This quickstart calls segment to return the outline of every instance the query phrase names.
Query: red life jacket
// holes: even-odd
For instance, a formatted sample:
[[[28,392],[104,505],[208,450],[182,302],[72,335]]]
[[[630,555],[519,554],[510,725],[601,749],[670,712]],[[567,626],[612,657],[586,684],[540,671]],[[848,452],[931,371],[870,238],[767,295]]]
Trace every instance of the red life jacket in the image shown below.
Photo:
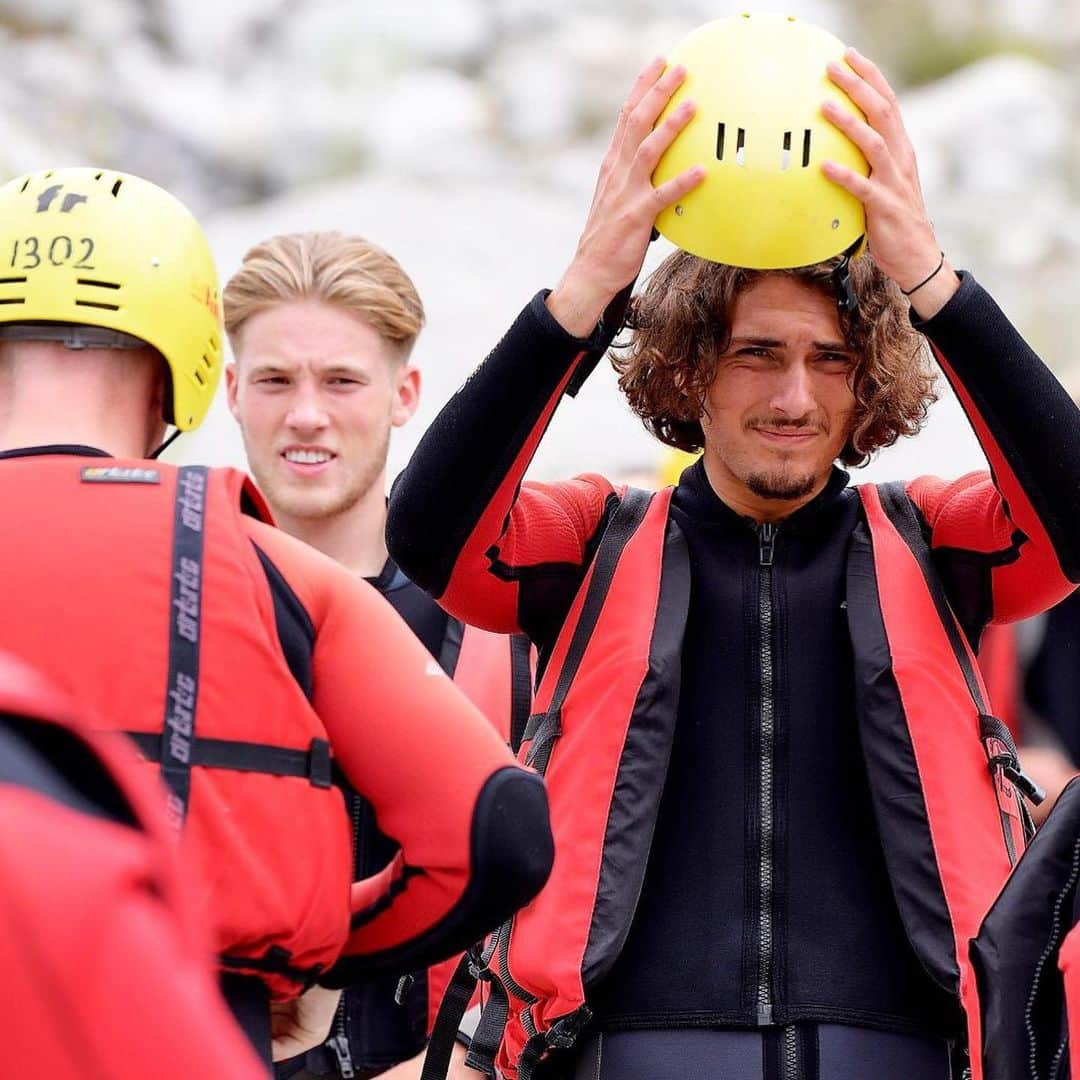
[[[256,491],[238,471],[57,456],[6,459],[0,467],[0,495],[12,526],[0,532],[0,562],[13,570],[5,583],[7,617],[0,625],[0,648],[19,653],[66,689],[111,729],[131,733],[146,758],[162,762],[174,822],[183,821],[182,848],[224,967],[261,975],[276,996],[291,996],[337,959],[350,927],[351,844],[340,791],[332,786],[327,735],[283,656],[267,574],[243,526],[241,503],[253,514],[268,518]]]
[[[0,654],[0,964],[5,986],[4,1031],[0,1070],[5,1076],[47,1076],[53,1080],[138,1079],[151,1075],[169,1080],[220,1073],[242,1080],[256,1080],[265,1074],[214,986],[209,945],[193,909],[188,880],[180,878],[174,835],[166,824],[159,792],[119,737],[93,734],[71,720],[71,703],[31,671]]]
[[[450,666],[455,683],[484,714],[515,751],[520,744],[531,706],[532,671],[535,667],[535,650],[523,635],[511,636],[497,634],[453,621],[452,626],[461,629],[453,635],[448,628],[448,640],[457,642],[458,654]],[[427,1018],[427,1034],[431,1034],[446,990],[461,962],[460,953],[428,969]],[[481,1003],[478,992],[471,999],[474,1004]]]
[[[560,633],[539,686],[521,756],[546,775],[557,849],[553,871],[547,887],[496,934],[485,953],[481,977],[491,984],[490,998],[470,1054],[474,1068],[496,1066],[503,1077],[526,1076],[550,1048],[570,1047],[589,1017],[588,992],[608,973],[627,935],[643,879],[670,752],[691,572],[685,542],[668,521],[671,488],[651,496],[630,492],[612,518]],[[898,907],[913,948],[927,970],[964,1007],[970,1046],[980,1047],[980,1014],[967,946],[1025,844],[1024,815],[1013,784],[1021,779],[1008,729],[989,714],[977,665],[937,576],[911,502],[900,484],[859,488],[865,515],[853,538],[847,569],[847,605],[854,655],[856,706],[878,825]],[[979,1053],[972,1053],[973,1077],[981,1077]]]
[[[1059,968],[1062,974],[1064,989],[1067,1032],[1070,1047],[1080,1047],[1080,926],[1074,926],[1065,939],[1061,947],[1059,957]]]

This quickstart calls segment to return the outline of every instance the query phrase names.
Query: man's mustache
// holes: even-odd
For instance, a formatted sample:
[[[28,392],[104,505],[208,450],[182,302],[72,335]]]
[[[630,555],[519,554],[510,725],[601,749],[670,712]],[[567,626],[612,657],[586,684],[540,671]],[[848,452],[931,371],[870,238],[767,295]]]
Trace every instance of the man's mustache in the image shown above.
[[[771,430],[787,434],[792,434],[801,432],[827,434],[829,430],[827,422],[822,418],[806,417],[793,420],[789,418],[763,417],[753,417],[744,422],[744,430],[759,429]]]

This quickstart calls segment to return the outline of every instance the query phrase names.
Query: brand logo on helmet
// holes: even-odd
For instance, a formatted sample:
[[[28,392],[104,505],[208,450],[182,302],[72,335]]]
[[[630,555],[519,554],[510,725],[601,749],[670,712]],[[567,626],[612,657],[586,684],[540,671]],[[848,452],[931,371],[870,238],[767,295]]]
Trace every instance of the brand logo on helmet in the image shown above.
[[[54,203],[64,189],[63,185],[52,185],[38,195],[37,213],[43,213],[51,209]],[[77,205],[88,202],[88,197],[83,194],[71,192],[64,196],[59,208],[61,213],[70,213]]]

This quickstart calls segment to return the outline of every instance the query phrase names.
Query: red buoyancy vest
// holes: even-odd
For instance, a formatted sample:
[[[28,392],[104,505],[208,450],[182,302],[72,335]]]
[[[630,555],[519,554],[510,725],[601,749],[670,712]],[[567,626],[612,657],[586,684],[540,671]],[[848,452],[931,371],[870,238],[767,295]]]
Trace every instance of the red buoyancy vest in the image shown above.
[[[31,771],[0,749],[0,961],[5,984],[4,1034],[0,1070],[5,1076],[47,1075],[54,1080],[88,1080],[99,1077],[135,1080],[151,1075],[170,1080],[221,1072],[239,1080],[256,1080],[265,1073],[216,991],[207,939],[193,909],[189,880],[180,876],[173,834],[166,825],[158,788],[142,773],[134,754],[117,737],[89,732],[71,720],[71,704],[29,670],[0,655],[0,730],[40,753],[45,772]]]
[[[263,976],[276,996],[292,996],[319,970],[335,962],[348,933],[351,844],[340,792],[329,783],[329,752],[325,731],[283,657],[268,580],[241,518],[241,499],[257,510],[262,503],[244,476],[232,470],[177,469],[168,465],[56,456],[5,459],[0,470],[0,492],[10,523],[0,535],[0,559],[10,570],[5,584],[7,617],[0,626],[0,647],[20,654],[66,689],[109,728],[140,734],[139,746],[180,778],[171,782],[174,814],[188,810],[181,845],[225,966]]]
[[[459,653],[453,667],[453,681],[481,711],[509,745],[517,746],[530,710],[532,675],[535,665],[535,651],[524,635],[510,636],[461,625]],[[461,961],[460,953],[429,968],[427,974],[427,1033],[431,1034],[446,989]],[[479,994],[472,999],[479,1005]]]
[[[1080,925],[1072,929],[1065,939],[1060,951],[1058,963],[1064,982],[1066,1021],[1070,1047],[1080,1047]]]
[[[495,1062],[502,1076],[526,1076],[546,1049],[570,1045],[588,1016],[588,992],[607,973],[626,939],[643,879],[672,742],[690,575],[685,539],[668,517],[671,488],[615,515],[571,607],[539,687],[521,756],[546,774],[556,846],[555,864],[547,887],[500,932],[489,950],[491,972],[507,1002],[493,1014],[505,1024]],[[908,496],[899,485],[859,488],[865,514],[848,555],[847,600],[854,656],[857,710],[877,821],[900,914],[913,948],[929,973],[964,1006],[971,1048],[980,1046],[979,1011],[967,945],[1023,848],[1022,810],[1006,769],[1015,770],[1015,752],[1007,729],[988,714],[985,691],[972,655],[938,581]],[[496,1048],[482,1021],[474,1063]],[[972,1052],[973,1079],[982,1077],[978,1052]]]

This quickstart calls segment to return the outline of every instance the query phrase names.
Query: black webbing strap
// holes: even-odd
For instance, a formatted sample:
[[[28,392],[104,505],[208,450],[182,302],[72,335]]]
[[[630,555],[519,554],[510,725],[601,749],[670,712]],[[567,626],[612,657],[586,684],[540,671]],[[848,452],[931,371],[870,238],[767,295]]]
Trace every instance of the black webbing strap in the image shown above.
[[[434,1021],[423,1064],[420,1080],[445,1080],[459,1029],[478,981],[478,966],[476,957],[471,950],[463,954],[446,987]]]
[[[525,762],[543,775],[546,770],[552,747],[561,730],[561,711],[603,608],[622,551],[643,520],[653,494],[637,488],[629,488],[608,523],[601,538],[593,564],[593,571],[577,622],[547,711],[529,717],[522,741],[532,740]]]
[[[494,1076],[494,1063],[510,1013],[510,1001],[506,989],[498,978],[492,978],[488,1000],[484,1003],[479,1022],[471,1039],[466,1058],[466,1065],[489,1076]]]
[[[515,635],[510,638],[511,662],[511,673],[510,745],[515,754],[519,750],[531,711],[532,691],[531,641],[524,635]]]
[[[329,743],[325,740],[313,739],[308,750],[294,749],[241,741],[196,737],[190,740],[189,766],[259,773],[275,776],[305,778],[315,787],[328,788],[336,781]],[[153,733],[125,732],[127,736],[134,741],[141,755],[149,761],[160,762],[161,737]]]
[[[162,776],[169,789],[168,809],[173,823],[180,828],[186,815],[190,794],[191,749],[195,733],[198,695],[205,512],[209,469],[203,466],[184,466],[178,470],[176,487],[171,575],[168,670],[164,716],[159,755]]]
[[[988,739],[995,739],[1007,747],[1004,755],[990,755],[991,773],[998,769],[1021,791],[1038,804],[1044,796],[1038,787],[1021,769],[1012,735],[1005,724],[990,713],[980,687],[971,654],[967,647],[958,621],[950,605],[914,507],[903,482],[891,482],[876,485],[884,511],[916,559],[928,587],[938,615],[979,716],[980,738],[986,745]],[[1025,834],[1029,841],[1034,834],[1034,826],[1024,800],[1018,796],[1016,800]],[[1017,856],[1006,819],[1007,815],[1002,811],[1004,837],[1011,863],[1015,863]]]

